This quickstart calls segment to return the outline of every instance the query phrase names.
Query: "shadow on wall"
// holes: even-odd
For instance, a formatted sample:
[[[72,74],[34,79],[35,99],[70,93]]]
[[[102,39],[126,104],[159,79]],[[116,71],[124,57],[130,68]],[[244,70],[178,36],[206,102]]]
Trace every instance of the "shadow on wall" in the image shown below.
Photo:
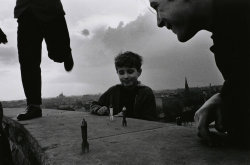
[[[0,165],[13,165],[11,153],[9,142],[2,125],[3,111],[1,103],[0,104]]]

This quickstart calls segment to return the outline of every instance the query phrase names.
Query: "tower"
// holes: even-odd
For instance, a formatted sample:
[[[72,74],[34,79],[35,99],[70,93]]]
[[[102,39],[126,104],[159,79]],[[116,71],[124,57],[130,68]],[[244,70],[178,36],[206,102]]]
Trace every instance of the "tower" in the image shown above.
[[[188,94],[189,92],[189,88],[186,76],[185,79],[185,94]]]

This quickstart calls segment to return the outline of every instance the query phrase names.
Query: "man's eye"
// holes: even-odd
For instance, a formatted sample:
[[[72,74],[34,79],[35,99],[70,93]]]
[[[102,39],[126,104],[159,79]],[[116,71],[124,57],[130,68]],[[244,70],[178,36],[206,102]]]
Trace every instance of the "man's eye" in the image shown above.
[[[130,74],[134,73],[134,70],[127,70],[128,74]]]
[[[124,75],[125,72],[123,71],[119,71],[117,72],[121,75]]]

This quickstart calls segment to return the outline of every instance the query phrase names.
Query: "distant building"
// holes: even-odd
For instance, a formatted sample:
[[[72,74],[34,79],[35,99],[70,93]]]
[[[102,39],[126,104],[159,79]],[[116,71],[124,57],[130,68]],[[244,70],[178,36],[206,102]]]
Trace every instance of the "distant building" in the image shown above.
[[[186,76],[185,79],[185,94],[189,94],[190,91],[189,88]]]
[[[65,98],[65,97],[62,92],[61,95],[60,93],[58,97],[57,95],[57,98]]]

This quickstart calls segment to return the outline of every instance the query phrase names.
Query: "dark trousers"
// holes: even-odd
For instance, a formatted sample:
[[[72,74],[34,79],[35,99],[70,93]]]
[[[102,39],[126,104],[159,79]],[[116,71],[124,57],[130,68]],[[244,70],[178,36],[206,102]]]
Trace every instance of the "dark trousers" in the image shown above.
[[[41,62],[41,54],[42,42],[44,38],[46,43],[49,58],[59,63],[64,62],[65,57],[71,55],[70,40],[67,25],[64,16],[60,16],[53,20],[49,22],[43,22],[36,18],[33,14],[31,10],[27,9],[18,19],[18,27],[17,38],[19,59],[23,86],[27,101],[27,105],[34,104],[40,105],[42,103],[41,98],[41,70],[40,66]]]

